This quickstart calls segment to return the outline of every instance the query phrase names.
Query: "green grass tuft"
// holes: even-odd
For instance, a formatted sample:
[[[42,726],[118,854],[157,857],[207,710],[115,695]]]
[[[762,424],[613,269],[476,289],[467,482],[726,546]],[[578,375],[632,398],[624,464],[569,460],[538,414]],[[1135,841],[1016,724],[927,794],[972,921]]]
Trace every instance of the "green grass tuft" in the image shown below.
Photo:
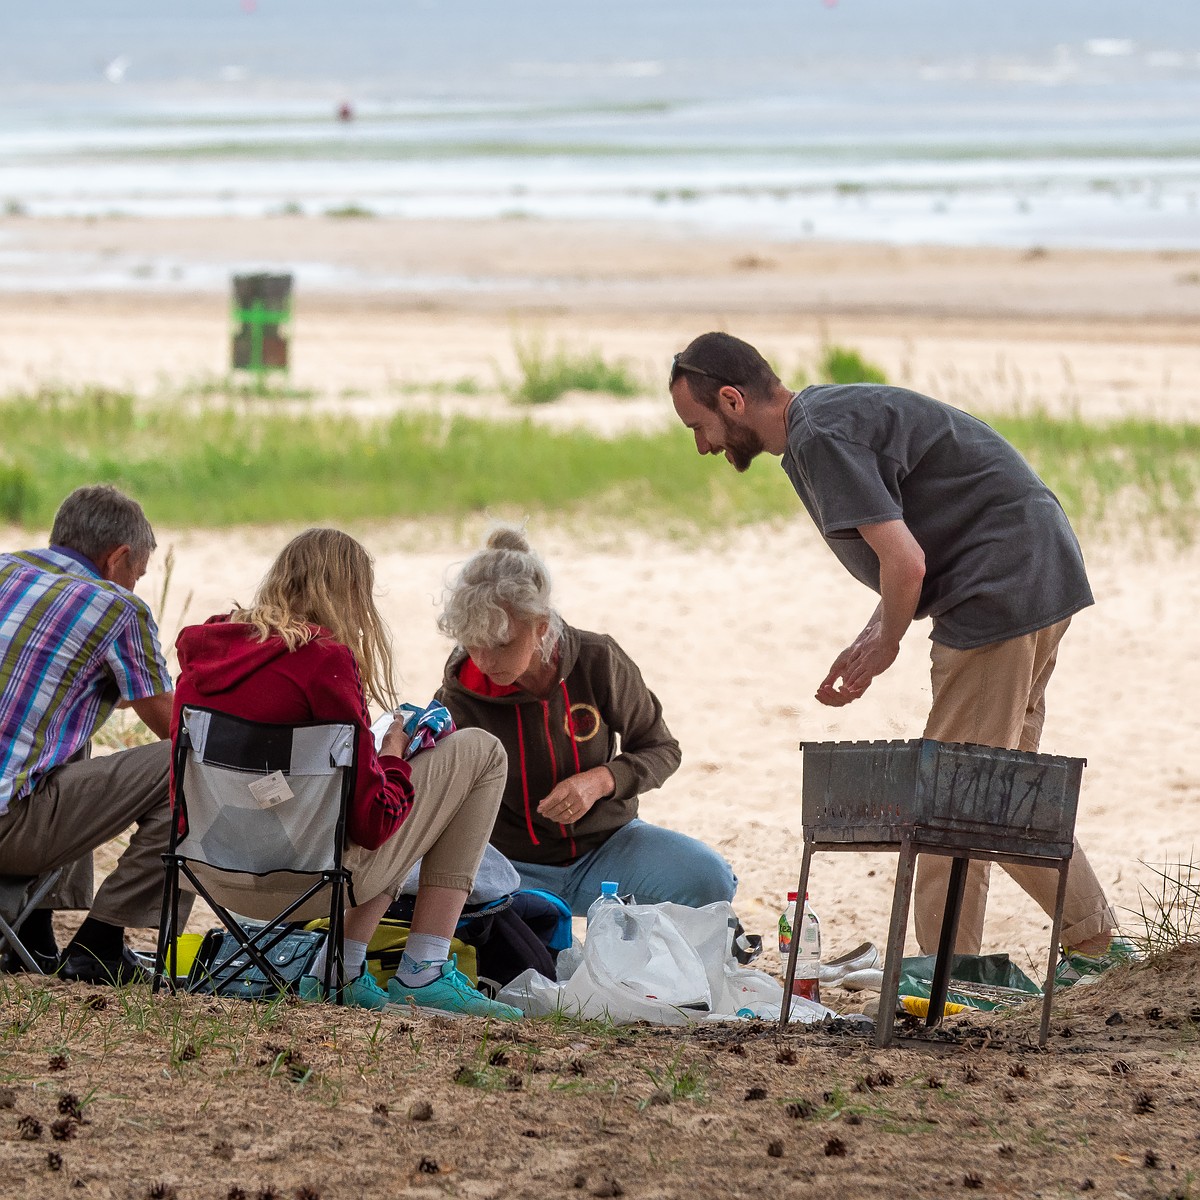
[[[607,362],[597,350],[573,354],[561,342],[553,352],[547,351],[540,339],[532,338],[525,341],[518,339],[514,344],[521,378],[508,389],[511,396],[517,403],[542,404],[556,400],[568,391],[575,390],[625,397],[637,395],[641,388],[625,361]]]
[[[1184,945],[1200,943],[1200,865],[1194,860],[1194,852],[1187,860],[1182,855],[1173,863],[1151,864],[1141,863],[1151,871],[1154,878],[1152,884],[1140,884],[1139,907],[1135,912],[1142,929],[1132,934],[1132,940],[1139,950],[1151,957],[1162,956]]]
[[[837,384],[849,384],[862,382],[883,384],[887,382],[885,373],[880,367],[864,359],[857,350],[833,344],[828,344],[823,347],[817,368],[820,378],[825,382]]]

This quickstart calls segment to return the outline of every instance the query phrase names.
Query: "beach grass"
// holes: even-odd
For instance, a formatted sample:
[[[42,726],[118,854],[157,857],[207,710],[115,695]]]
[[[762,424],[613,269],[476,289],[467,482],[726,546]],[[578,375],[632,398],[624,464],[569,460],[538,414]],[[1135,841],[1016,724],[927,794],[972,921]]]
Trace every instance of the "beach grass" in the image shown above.
[[[489,420],[407,413],[376,421],[279,407],[272,400],[200,398],[188,406],[140,402],[128,394],[90,387],[0,397],[0,520],[32,528],[47,528],[63,495],[80,484],[107,480],[137,496],[156,522],[181,527],[225,527],[252,523],[366,520],[391,517],[459,519],[483,512],[520,515],[537,511],[623,521],[669,533],[798,516],[799,504],[782,471],[766,456],[741,477],[722,462],[700,457],[683,428],[605,437],[582,429],[549,429],[529,419]],[[1200,528],[1200,425],[1133,419],[1094,422],[1035,413],[999,418],[992,423],[1032,462],[1080,529],[1134,528],[1192,542]]]
[[[881,367],[863,358],[859,351],[853,348],[827,343],[822,349],[818,364],[819,377],[825,382],[836,384],[846,384],[864,382],[882,384],[887,382],[886,374]]]
[[[644,390],[625,360],[607,361],[598,350],[573,351],[561,342],[552,350],[547,349],[541,338],[534,337],[513,339],[519,374],[518,380],[505,389],[517,403],[539,404],[552,402],[571,390],[625,397],[635,396]]]

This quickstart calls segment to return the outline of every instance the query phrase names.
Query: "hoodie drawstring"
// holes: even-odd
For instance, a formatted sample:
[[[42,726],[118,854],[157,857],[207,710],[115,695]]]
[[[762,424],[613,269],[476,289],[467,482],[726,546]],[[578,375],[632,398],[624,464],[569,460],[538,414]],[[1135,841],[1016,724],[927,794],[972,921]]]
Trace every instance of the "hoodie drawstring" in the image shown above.
[[[582,773],[578,750],[576,731],[569,694],[565,680],[561,680],[560,685],[564,699],[566,723],[574,758],[575,770],[576,774]]]
[[[519,753],[521,780],[527,829],[531,842],[534,846],[541,845],[535,834],[532,819],[523,732],[523,725],[520,707],[518,703],[515,707]]]
[[[580,761],[574,723],[569,695],[565,679],[559,681],[564,700],[565,722],[569,740],[572,749],[576,775],[581,773]],[[578,856],[573,835],[569,837],[572,859]]]
[[[554,752],[551,727],[549,717],[549,701],[541,701],[547,748],[550,757],[552,774],[552,787],[559,783],[559,776],[556,756]],[[565,839],[569,837],[566,826],[559,822],[560,835]],[[574,857],[574,847],[572,838],[572,854]]]

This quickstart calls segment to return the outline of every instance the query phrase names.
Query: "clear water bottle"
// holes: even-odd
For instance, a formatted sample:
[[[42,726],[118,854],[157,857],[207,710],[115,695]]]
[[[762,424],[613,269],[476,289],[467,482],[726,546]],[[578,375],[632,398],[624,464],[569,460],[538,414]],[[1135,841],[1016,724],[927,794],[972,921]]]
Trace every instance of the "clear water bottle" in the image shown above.
[[[605,907],[623,904],[618,895],[618,883],[613,881],[602,881],[600,895],[589,907],[587,914],[587,923],[590,927],[595,915]]]
[[[789,892],[787,906],[779,920],[779,949],[785,965],[791,948],[792,938],[796,935],[801,939],[797,954],[796,974],[793,983],[793,994],[808,999],[819,1002],[819,972],[821,952],[820,925],[806,894],[798,930],[796,925],[798,893]]]

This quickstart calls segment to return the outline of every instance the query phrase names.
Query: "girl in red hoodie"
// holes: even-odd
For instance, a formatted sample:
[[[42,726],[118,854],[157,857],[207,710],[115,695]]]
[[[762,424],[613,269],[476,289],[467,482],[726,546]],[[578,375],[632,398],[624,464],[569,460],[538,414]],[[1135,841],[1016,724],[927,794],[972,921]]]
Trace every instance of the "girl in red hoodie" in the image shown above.
[[[344,999],[357,1007],[380,1008],[392,1002],[475,1015],[519,1017],[520,1011],[491,1001],[474,989],[449,958],[450,943],[495,818],[506,775],[505,752],[496,739],[475,729],[455,732],[407,761],[408,739],[398,718],[392,723],[377,753],[371,730],[368,696],[387,709],[395,708],[392,656],[386,627],[375,605],[373,562],[358,541],[334,529],[311,529],[291,540],[270,568],[250,606],[182,630],[177,642],[181,673],[173,704],[172,739],[177,735],[182,707],[203,708],[262,723],[347,722],[357,726],[356,777],[348,814],[344,864],[351,870],[356,904],[346,914]],[[423,860],[412,930],[400,969],[384,993],[364,966],[367,944],[417,858]],[[276,897],[238,890],[222,894],[214,887],[215,899],[242,915],[268,917],[284,906]],[[303,999],[323,1000],[324,953],[299,988]]]

